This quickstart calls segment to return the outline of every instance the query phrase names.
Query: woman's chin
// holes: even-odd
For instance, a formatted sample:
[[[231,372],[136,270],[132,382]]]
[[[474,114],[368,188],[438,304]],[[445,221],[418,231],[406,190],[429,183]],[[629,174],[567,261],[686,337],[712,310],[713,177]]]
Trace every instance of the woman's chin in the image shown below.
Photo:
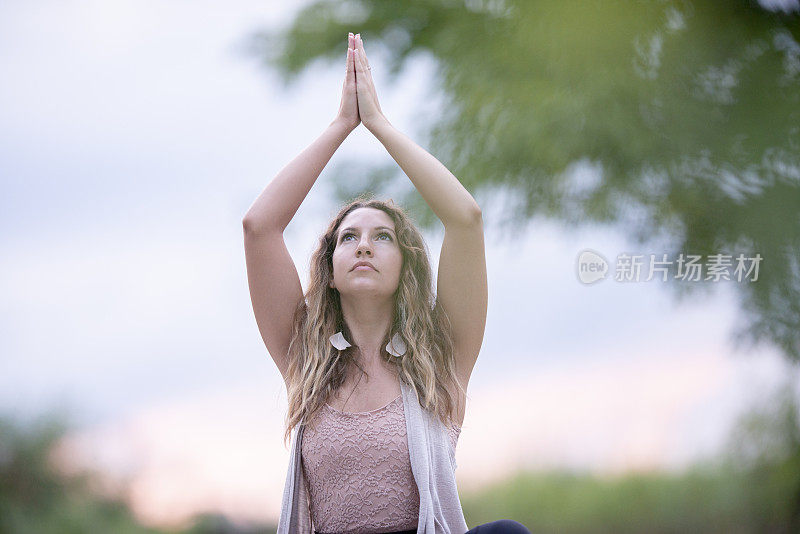
[[[340,295],[344,297],[363,298],[361,297],[384,298],[392,296],[396,289],[382,287],[377,284],[366,281],[366,283],[357,283],[351,284],[346,288],[340,289]]]

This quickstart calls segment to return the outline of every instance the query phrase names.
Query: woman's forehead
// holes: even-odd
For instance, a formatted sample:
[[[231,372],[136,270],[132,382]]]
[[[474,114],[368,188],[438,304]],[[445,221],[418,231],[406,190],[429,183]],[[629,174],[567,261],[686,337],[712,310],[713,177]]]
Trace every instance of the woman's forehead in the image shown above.
[[[394,229],[395,225],[390,216],[380,209],[374,208],[357,208],[348,214],[341,222],[340,228],[351,227],[366,227],[371,228],[377,226],[387,226]]]

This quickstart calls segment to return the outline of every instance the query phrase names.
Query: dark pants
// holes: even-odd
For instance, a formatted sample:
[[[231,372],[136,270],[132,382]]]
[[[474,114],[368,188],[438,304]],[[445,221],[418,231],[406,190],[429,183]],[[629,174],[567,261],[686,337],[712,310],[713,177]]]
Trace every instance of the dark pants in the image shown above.
[[[479,525],[469,530],[466,534],[531,534],[531,532],[523,525],[517,521],[506,519],[502,519]],[[384,534],[417,534],[417,529],[402,531],[396,531]],[[316,531],[315,534],[323,534]]]
[[[522,524],[516,521],[507,519],[502,519],[479,525],[469,530],[466,534],[531,534],[530,530],[528,529]]]

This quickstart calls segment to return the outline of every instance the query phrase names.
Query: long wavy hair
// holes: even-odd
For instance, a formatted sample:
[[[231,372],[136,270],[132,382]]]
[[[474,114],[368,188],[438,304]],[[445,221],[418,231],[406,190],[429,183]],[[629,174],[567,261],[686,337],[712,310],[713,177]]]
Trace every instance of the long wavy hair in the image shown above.
[[[466,392],[456,377],[453,340],[449,319],[441,306],[437,305],[427,247],[422,235],[408,215],[391,200],[383,201],[364,194],[345,205],[329,224],[311,258],[309,286],[294,312],[292,337],[288,350],[289,362],[287,377],[288,411],[285,420],[284,447],[293,428],[303,420],[309,421],[329,398],[344,382],[348,366],[351,362],[364,372],[356,359],[358,348],[344,319],[338,290],[328,285],[333,279],[332,258],[341,221],[353,210],[366,207],[380,209],[392,218],[403,261],[398,287],[396,291],[392,324],[381,345],[381,356],[389,365],[396,366],[400,379],[415,390],[423,408],[432,412],[445,425],[455,422],[454,400],[447,386],[453,385],[466,396]],[[399,333],[408,349],[400,359],[391,355],[384,349],[395,333]],[[339,330],[352,345],[344,350],[337,350],[328,339]]]

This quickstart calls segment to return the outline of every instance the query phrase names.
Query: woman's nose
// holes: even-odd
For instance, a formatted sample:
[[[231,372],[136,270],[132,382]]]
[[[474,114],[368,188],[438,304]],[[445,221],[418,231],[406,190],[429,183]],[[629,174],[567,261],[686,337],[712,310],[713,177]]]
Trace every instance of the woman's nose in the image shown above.
[[[371,255],[372,253],[370,246],[369,241],[365,240],[362,240],[359,244],[357,252],[358,254],[362,254]]]

